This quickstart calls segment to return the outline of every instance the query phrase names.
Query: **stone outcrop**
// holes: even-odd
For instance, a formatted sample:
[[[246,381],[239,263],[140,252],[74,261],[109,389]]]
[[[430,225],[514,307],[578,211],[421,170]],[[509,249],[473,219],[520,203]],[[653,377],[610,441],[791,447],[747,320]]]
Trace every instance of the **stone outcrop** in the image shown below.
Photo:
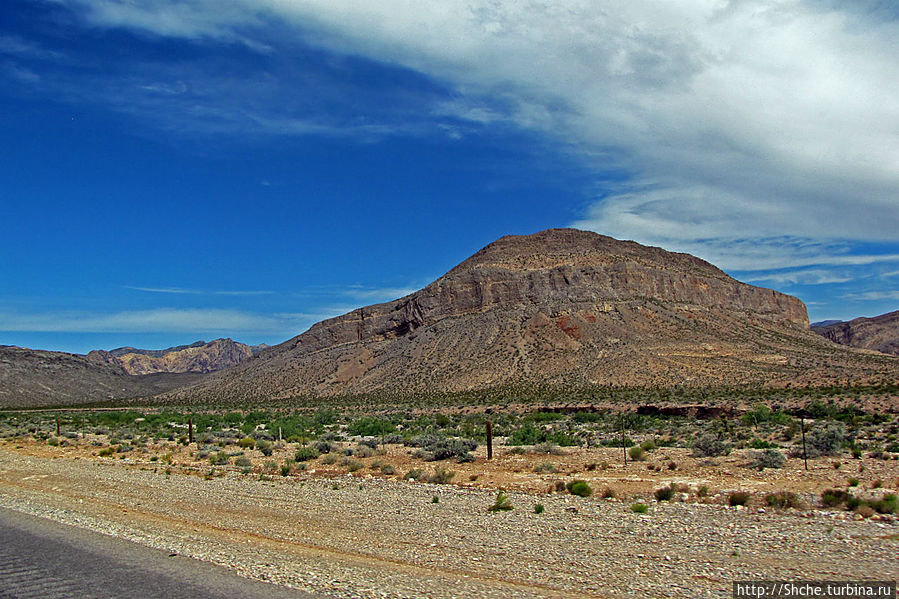
[[[899,356],[899,310],[871,318],[862,317],[846,322],[839,322],[813,327],[813,331],[836,343],[856,348],[866,349]]]
[[[201,341],[191,344],[159,350],[148,350],[125,347],[109,351],[99,350],[90,351],[86,358],[94,362],[114,365],[120,367],[129,374],[136,375],[159,373],[209,373],[233,366],[252,357],[267,346],[250,346],[228,339],[217,339],[210,342]]]
[[[805,305],[795,297],[741,283],[702,259],[573,229],[557,229],[526,236],[508,236],[492,243],[425,288],[400,299],[366,307],[318,323],[299,336],[263,351],[256,359],[211,376],[197,386],[173,393],[171,398],[207,401],[218,397],[236,400],[390,392],[415,393],[470,390],[523,382],[547,385],[610,384],[617,385],[730,384],[816,381],[822,377],[841,376],[848,370],[863,377],[895,369],[896,363],[867,363],[810,333]]]

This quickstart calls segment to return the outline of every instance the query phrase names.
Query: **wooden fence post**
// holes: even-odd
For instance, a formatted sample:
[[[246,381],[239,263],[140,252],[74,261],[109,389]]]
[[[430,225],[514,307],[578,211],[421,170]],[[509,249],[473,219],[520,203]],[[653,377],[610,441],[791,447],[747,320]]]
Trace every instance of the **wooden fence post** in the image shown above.
[[[488,460],[492,459],[493,453],[493,440],[492,423],[489,419],[486,423],[487,447],[487,458]]]

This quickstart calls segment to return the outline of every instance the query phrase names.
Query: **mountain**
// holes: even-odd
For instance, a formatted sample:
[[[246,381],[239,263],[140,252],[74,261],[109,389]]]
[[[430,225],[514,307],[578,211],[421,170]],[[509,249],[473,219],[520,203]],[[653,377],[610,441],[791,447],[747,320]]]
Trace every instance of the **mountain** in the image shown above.
[[[834,342],[851,347],[872,350],[890,354],[899,355],[899,310],[871,318],[862,317],[846,322],[837,321],[832,323],[811,326],[813,331]]]
[[[805,305],[795,297],[741,283],[702,259],[573,229],[556,229],[525,236],[506,236],[489,245],[423,289],[393,301],[362,308],[316,324],[303,334],[261,352],[255,359],[209,376],[198,384],[166,394],[168,400],[212,402],[387,392],[416,394],[484,389],[506,384],[527,383],[555,386],[600,384],[669,386],[674,385],[824,383],[837,378],[862,380],[899,374],[899,360],[869,355],[835,345],[810,332]]]
[[[139,375],[158,373],[208,373],[233,366],[253,356],[266,347],[266,345],[250,346],[228,339],[217,339],[210,342],[200,341],[190,344],[159,350],[147,350],[124,347],[109,351],[95,350],[88,353],[87,358],[94,362],[121,366],[128,374]]]
[[[810,325],[813,329],[817,327],[824,327],[830,325],[837,324],[843,321],[837,320],[824,320],[822,321],[815,322]]]
[[[93,402],[136,397],[149,397],[196,381],[203,375],[191,374],[157,374],[146,376],[133,376],[117,365],[98,363],[80,355],[59,352],[43,351],[11,346],[0,346],[0,406],[10,408],[56,406],[69,406]]]

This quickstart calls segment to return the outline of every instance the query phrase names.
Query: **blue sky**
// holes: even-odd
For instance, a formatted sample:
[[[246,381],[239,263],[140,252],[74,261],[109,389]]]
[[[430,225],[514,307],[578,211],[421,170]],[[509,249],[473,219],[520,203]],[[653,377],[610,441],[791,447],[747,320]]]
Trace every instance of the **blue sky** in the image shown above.
[[[504,233],[525,234],[551,227],[574,226],[704,257],[744,281],[797,295],[807,303],[812,320],[874,315],[899,309],[899,15],[891,3],[770,0],[607,3],[593,1],[391,0],[367,3],[347,0],[4,0],[0,28],[0,343],[77,352],[128,345],[156,348],[226,335],[250,343],[284,341],[322,318],[397,297],[424,285]]]

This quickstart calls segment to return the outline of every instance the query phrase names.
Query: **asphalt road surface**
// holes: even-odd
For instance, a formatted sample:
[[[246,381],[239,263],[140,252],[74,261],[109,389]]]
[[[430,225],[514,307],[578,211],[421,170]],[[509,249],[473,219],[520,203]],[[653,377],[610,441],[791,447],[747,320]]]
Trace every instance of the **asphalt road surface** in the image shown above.
[[[279,599],[312,599],[317,596],[239,577],[220,567],[116,538],[0,508],[0,599],[14,599],[40,597],[44,599],[76,598],[81,599],[157,598],[222,599],[252,598]]]

